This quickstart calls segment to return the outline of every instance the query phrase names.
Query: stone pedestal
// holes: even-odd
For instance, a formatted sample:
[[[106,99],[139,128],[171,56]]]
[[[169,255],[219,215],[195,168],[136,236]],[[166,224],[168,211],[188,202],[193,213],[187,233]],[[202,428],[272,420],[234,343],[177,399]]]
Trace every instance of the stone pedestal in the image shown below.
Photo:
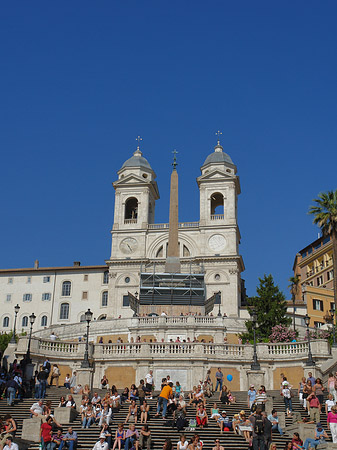
[[[67,424],[73,422],[77,416],[77,412],[78,411],[73,408],[65,407],[59,407],[54,409],[54,416],[57,421],[61,424]],[[76,405],[77,407],[77,403],[76,401]]]
[[[40,431],[42,420],[39,418],[33,418],[29,419],[25,419],[23,420],[22,429],[22,433],[21,438],[25,440],[36,442],[40,442]]]
[[[267,415],[270,415],[273,409],[273,397],[269,396],[267,398],[267,402],[265,404],[265,411]]]
[[[93,368],[80,368],[78,369],[77,370],[77,384],[81,384],[81,385],[83,388],[86,384],[89,385],[90,389],[92,389],[93,374],[94,372]]]
[[[16,356],[15,357],[15,352],[17,348],[17,344],[15,343],[9,343],[5,351],[3,356],[5,365],[7,370],[9,369],[9,365],[13,362]]]
[[[80,408],[82,400],[82,394],[73,394],[73,398],[76,404],[76,411],[79,412],[80,412]]]
[[[316,424],[298,423],[296,423],[289,426],[284,430],[287,434],[291,436],[294,432],[298,432],[304,443],[307,438],[314,438],[315,431],[316,427]]]
[[[286,416],[285,412],[281,412],[277,411],[278,418],[279,420],[279,424],[283,431],[284,429],[285,431],[286,423]]]
[[[254,385],[256,390],[262,385],[265,385],[265,371],[261,370],[247,370],[247,372],[248,388],[250,385]]]

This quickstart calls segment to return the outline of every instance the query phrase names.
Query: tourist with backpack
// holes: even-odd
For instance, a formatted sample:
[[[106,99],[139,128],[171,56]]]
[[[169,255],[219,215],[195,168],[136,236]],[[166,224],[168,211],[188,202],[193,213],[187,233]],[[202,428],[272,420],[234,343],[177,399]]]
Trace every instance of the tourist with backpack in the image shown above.
[[[250,416],[249,419],[252,424],[252,428],[253,440],[252,439],[253,450],[264,450],[266,449],[265,444],[265,435],[264,437],[265,429],[265,419],[262,415],[262,412],[260,408],[258,408],[255,413]]]

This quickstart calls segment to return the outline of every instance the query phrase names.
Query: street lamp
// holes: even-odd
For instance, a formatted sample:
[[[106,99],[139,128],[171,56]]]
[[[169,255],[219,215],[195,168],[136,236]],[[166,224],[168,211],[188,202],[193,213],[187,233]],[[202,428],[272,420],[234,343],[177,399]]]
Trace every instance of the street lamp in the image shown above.
[[[28,345],[26,356],[27,365],[28,363],[29,365],[32,361],[30,357],[30,348],[31,344],[32,332],[33,325],[35,321],[36,317],[34,313],[33,313],[29,316],[30,324],[30,331]]]
[[[92,319],[93,314],[89,308],[85,313],[85,319],[87,323],[86,343],[84,356],[84,360],[82,361],[81,366],[83,368],[88,368],[90,367],[89,360],[89,331],[90,323]]]
[[[14,307],[15,315],[14,324],[13,333],[10,342],[11,344],[15,344],[16,342],[15,336],[16,334],[16,326],[17,316],[20,309],[20,307],[18,304]]]
[[[257,314],[255,310],[253,310],[252,313],[253,334],[254,338],[254,347],[253,362],[251,365],[251,369],[254,370],[260,370],[260,365],[257,359],[256,342],[256,330],[257,318]]]
[[[335,331],[335,311],[332,307],[329,312],[330,312],[332,324],[333,330],[333,340],[332,347],[335,348],[337,347]]]
[[[309,330],[310,318],[307,313],[304,318],[305,324],[307,328],[308,344],[308,359],[306,363],[307,366],[314,366],[315,364],[315,362],[313,360],[312,354],[311,351],[310,334]]]
[[[221,305],[221,291],[217,291],[219,292],[215,293],[216,296],[219,301],[218,305],[219,305],[218,317],[221,317],[222,316],[220,307]]]

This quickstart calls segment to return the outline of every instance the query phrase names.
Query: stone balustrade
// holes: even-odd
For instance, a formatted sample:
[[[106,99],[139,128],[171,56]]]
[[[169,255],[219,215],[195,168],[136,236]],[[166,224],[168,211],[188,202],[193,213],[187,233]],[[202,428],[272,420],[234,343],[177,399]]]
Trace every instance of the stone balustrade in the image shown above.
[[[226,360],[228,362],[250,362],[253,357],[253,346],[249,344],[244,345],[207,343],[195,342],[190,343],[156,342],[104,344],[94,344],[89,342],[89,358],[97,361],[120,360],[149,359],[160,358],[183,359],[187,357],[195,359],[208,359],[216,361]],[[31,338],[31,355],[42,358],[48,356],[51,360],[64,359],[82,360],[84,355],[85,343],[81,342],[53,341],[46,339]],[[260,361],[281,361],[293,358],[295,355],[298,360],[305,360],[308,355],[308,342],[293,342],[291,343],[257,343],[257,356]],[[328,342],[323,340],[317,340],[311,342],[313,356],[320,359],[329,358],[331,354]],[[23,354],[27,351],[28,337],[22,337],[19,341],[16,353]]]

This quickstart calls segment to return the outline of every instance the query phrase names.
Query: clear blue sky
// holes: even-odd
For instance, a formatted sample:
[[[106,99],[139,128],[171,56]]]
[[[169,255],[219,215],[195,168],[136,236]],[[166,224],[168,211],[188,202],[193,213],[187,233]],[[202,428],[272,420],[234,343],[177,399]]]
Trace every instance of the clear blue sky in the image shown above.
[[[320,191],[336,189],[337,93],[337,3],[333,1],[231,1],[74,1],[19,1],[2,3],[0,13],[0,128],[1,174],[0,268],[31,267],[37,258],[42,266],[71,265],[75,259],[87,264],[102,264],[110,255],[110,231],[113,219],[114,192],[111,183],[116,177],[116,172],[135,149],[137,134],[143,135],[143,152],[156,172],[161,196],[156,208],[156,222],[168,222],[168,194],[173,148],[178,150],[180,185],[180,221],[199,220],[199,206],[196,180],[203,162],[216,143],[215,130],[223,130],[222,143],[238,168],[242,190],[239,200],[239,222],[242,238],[240,250],[246,266],[245,277],[249,295],[254,295],[259,276],[270,272],[282,289],[286,291],[295,253],[317,237],[317,230],[306,210]]]

